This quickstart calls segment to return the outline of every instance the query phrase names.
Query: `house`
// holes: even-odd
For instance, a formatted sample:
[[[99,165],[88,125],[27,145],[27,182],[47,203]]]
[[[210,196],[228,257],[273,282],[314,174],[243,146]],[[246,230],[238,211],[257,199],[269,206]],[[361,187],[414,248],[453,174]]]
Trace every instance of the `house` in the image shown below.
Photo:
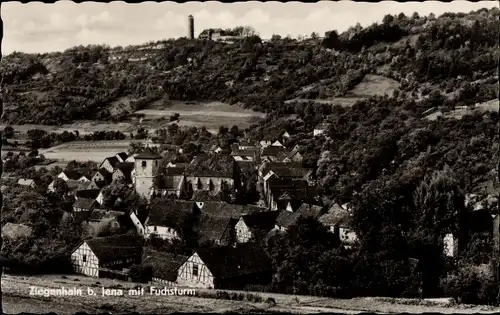
[[[101,192],[101,190],[99,189],[91,189],[87,190],[79,190],[75,192],[75,199],[81,198],[92,199],[96,200]]]
[[[298,151],[300,150],[300,146],[298,145],[296,145],[287,155],[283,162],[302,162],[303,159],[303,155]]]
[[[130,162],[135,163],[135,158],[137,155],[137,153],[135,153],[131,155],[127,157],[128,158],[124,161],[126,162]]]
[[[318,219],[320,216],[322,211],[322,207],[308,204],[304,204],[295,211],[284,210],[280,211],[276,221],[275,229],[282,231],[286,231],[289,227],[297,222],[300,217],[310,217]]]
[[[66,183],[68,187],[69,195],[74,195],[75,191],[79,189],[80,187],[80,190],[85,190],[88,185],[77,180],[70,179],[66,181]]]
[[[232,150],[231,155],[235,161],[243,161],[254,162],[259,163],[259,157],[260,149],[256,148],[251,148],[243,149],[237,148]]]
[[[119,228],[121,225],[120,223],[121,219],[125,214],[119,211],[107,210],[94,209],[89,215],[85,217],[84,221],[82,221],[86,226],[90,232],[93,236],[97,231],[98,227],[101,223],[105,222],[109,223],[111,227]]]
[[[179,269],[177,280],[177,284],[181,286],[218,289],[243,289],[249,285],[268,284],[271,282],[272,274],[272,264],[268,255],[258,244],[248,243],[232,247],[223,247],[199,249],[186,260]]]
[[[26,237],[30,236],[32,232],[32,228],[30,226],[23,224],[19,224],[8,222],[2,227],[1,231],[1,235],[3,238],[16,239],[20,238],[21,237]]]
[[[128,154],[124,152],[119,152],[121,153],[117,153],[115,156],[118,160],[121,163],[126,162],[128,158]],[[134,161],[129,161],[132,162]]]
[[[186,168],[188,167],[189,163],[181,163],[172,161],[170,162],[165,166],[168,168],[176,168],[176,167],[185,169]]]
[[[447,256],[452,257],[456,257],[456,256],[458,252],[458,242],[456,237],[451,233],[447,233],[444,238],[443,243],[444,249],[444,254]]]
[[[270,187],[271,180],[276,179],[286,180],[289,179],[293,180],[294,179],[299,179],[307,181],[310,185],[312,182],[313,170],[305,168],[296,168],[286,167],[286,164],[283,164],[276,167],[268,168],[268,172],[263,178],[263,188],[264,196],[267,196],[269,191]]]
[[[73,211],[76,212],[90,212],[94,210],[96,206],[96,201],[95,199],[85,198],[77,198],[73,204]]]
[[[83,190],[99,190],[100,188],[96,183],[92,181],[87,181],[89,182],[83,181],[85,182],[78,182],[78,187],[77,185],[76,191]]]
[[[283,145],[279,140],[275,140],[277,141],[273,142],[271,146],[274,147],[283,147]]]
[[[234,178],[233,180],[234,164],[230,170],[222,170],[218,171],[207,169],[188,169],[186,172],[185,180],[188,186],[187,187],[188,189],[193,191],[202,190],[207,190],[215,195],[224,190],[231,190],[234,186]]]
[[[145,256],[146,256],[142,262],[142,266],[146,267],[148,266],[152,268],[152,276],[151,283],[156,284],[156,283],[165,285],[169,286],[173,286],[177,285],[177,279],[179,270],[182,265],[187,261],[189,257],[187,256],[149,250],[148,251]]]
[[[279,162],[283,161],[287,156],[288,152],[286,148],[282,146],[271,146],[263,148],[260,156],[262,161]]]
[[[263,240],[270,231],[275,227],[277,218],[279,213],[276,211],[266,211],[242,216],[238,221],[235,226],[235,239],[237,243],[245,243],[251,241],[255,241],[259,242]]]
[[[259,142],[261,148],[265,148],[271,146],[272,144],[272,142],[271,141],[267,141],[263,140]]]
[[[103,184],[104,185],[111,183],[112,179],[112,173],[108,172],[105,168],[102,168],[98,169],[92,178],[91,181],[99,185]]]
[[[120,160],[115,156],[111,157],[109,157],[104,159],[102,163],[100,164],[98,168],[100,169],[103,168],[107,170],[108,172],[112,174],[114,172],[116,164],[120,163]]]
[[[144,222],[140,220],[137,214],[137,213],[132,211],[129,215],[130,218],[132,223],[136,229],[137,234],[143,236],[144,236],[145,233]]]
[[[328,228],[330,232],[334,233],[339,240],[343,244],[347,247],[351,246],[356,243],[358,239],[357,235],[353,229],[351,223],[351,214],[347,205],[340,205],[337,203],[333,203],[326,214],[323,215],[317,220]]]
[[[215,201],[209,201],[207,202],[196,202],[196,205],[201,215],[199,215],[195,229],[199,236],[201,243],[208,243],[220,246],[226,246],[232,244],[234,241],[234,227],[241,216],[266,211],[266,208],[255,206],[228,204],[230,203]]]
[[[291,179],[287,178],[283,179],[275,178],[271,178],[268,183],[268,188],[266,192],[266,203],[271,210],[279,210],[287,206],[289,202],[293,200],[300,201],[312,201],[316,196],[315,188],[310,186],[306,180],[298,179]]]
[[[75,272],[93,277],[102,277],[108,273],[112,273],[112,270],[116,270],[140,262],[143,242],[142,239],[134,235],[126,234],[112,236],[95,238],[83,241],[71,254],[71,261]]]
[[[262,181],[263,177],[269,173],[269,171],[278,168],[302,168],[302,164],[299,162],[292,162],[286,163],[282,161],[278,162],[268,162],[270,161],[262,163],[259,167],[258,170],[259,181],[263,182]]]
[[[313,132],[313,136],[318,136],[322,134],[328,129],[329,125],[326,123],[321,123],[314,128]]]
[[[20,186],[26,187],[33,188],[33,189],[37,187],[37,186],[34,180],[32,179],[19,179],[17,183]]]
[[[115,165],[115,169],[112,175],[112,182],[123,181],[128,184],[133,182],[132,181],[132,173],[134,169],[134,163],[129,162],[126,162],[122,163],[118,163]]]
[[[147,239],[153,234],[163,239],[173,240],[174,239],[180,239],[185,219],[196,214],[198,209],[194,202],[175,200],[161,199],[155,201],[150,208],[149,214],[144,224],[144,235]]]
[[[80,180],[82,176],[77,172],[73,170],[69,169],[67,169],[59,173],[57,177],[62,179],[67,182],[69,180]]]
[[[90,182],[90,181],[86,176],[82,176],[77,180],[80,182]]]

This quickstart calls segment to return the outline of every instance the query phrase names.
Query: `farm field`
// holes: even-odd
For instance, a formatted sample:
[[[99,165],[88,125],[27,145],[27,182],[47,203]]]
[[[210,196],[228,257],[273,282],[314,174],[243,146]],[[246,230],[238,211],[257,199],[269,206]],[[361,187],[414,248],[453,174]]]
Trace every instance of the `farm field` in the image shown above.
[[[79,288],[86,292],[88,287],[100,293],[101,287],[108,288],[120,286],[125,291],[140,284],[108,279],[98,279],[82,276],[70,275],[65,278],[56,275],[29,277],[6,275],[2,276],[3,309],[4,313],[16,313],[25,312],[36,313],[55,312],[59,314],[72,314],[77,311],[83,311],[91,313],[109,312],[114,313],[136,312],[145,313],[202,312],[265,313],[288,313],[293,314],[339,312],[351,314],[363,312],[398,313],[406,312],[411,313],[436,312],[443,313],[480,313],[491,314],[499,311],[500,309],[486,306],[456,305],[447,305],[437,302],[402,299],[370,298],[339,299],[264,293],[254,293],[262,297],[264,302],[268,297],[274,298],[276,304],[260,303],[203,298],[198,295],[212,291],[203,289],[195,291],[197,296],[157,296],[148,294],[148,286],[144,284],[146,294],[139,296],[130,296],[126,294],[120,297],[113,297],[98,295],[88,297],[85,293],[81,296],[60,296],[46,297],[29,295],[30,286],[36,286],[42,288]]]
[[[213,102],[190,104],[179,102],[167,107],[161,106],[158,102],[154,102],[148,108],[137,111],[134,114],[144,115],[144,120],[148,120],[152,123],[151,127],[156,127],[153,120],[164,119],[163,124],[168,121],[171,115],[177,112],[180,116],[178,123],[179,126],[193,127],[191,126],[200,127],[205,126],[209,132],[217,133],[220,126],[222,125],[229,128],[235,125],[242,129],[246,128],[257,121],[261,118],[265,118],[265,114],[251,110],[245,109],[238,105],[231,105],[219,102]]]
[[[52,159],[66,161],[74,160],[83,162],[86,161],[94,161],[100,163],[105,157],[113,156],[117,153],[128,150],[130,142],[142,142],[138,140],[116,140],[112,141],[79,141],[66,143],[46,149],[40,149],[39,153],[44,155],[48,159]],[[155,145],[147,143],[149,145]]]

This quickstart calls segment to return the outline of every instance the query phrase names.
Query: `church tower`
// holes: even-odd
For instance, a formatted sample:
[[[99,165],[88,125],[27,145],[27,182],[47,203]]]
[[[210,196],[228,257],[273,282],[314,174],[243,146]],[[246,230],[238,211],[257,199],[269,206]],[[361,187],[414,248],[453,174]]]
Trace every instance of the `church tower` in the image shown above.
[[[159,168],[161,156],[156,153],[147,147],[143,152],[139,153],[135,158],[135,189],[138,194],[144,197],[149,200],[156,187],[157,179],[159,175]]]
[[[190,39],[194,39],[194,17],[191,15],[189,15],[188,18],[188,38]]]

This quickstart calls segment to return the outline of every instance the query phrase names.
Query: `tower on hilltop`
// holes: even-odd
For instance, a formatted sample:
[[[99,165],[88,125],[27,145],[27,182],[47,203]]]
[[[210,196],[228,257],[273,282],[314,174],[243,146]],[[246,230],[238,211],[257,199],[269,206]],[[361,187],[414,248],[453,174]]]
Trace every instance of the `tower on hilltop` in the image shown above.
[[[194,39],[194,17],[191,15],[189,15],[188,18],[188,38],[190,39]]]

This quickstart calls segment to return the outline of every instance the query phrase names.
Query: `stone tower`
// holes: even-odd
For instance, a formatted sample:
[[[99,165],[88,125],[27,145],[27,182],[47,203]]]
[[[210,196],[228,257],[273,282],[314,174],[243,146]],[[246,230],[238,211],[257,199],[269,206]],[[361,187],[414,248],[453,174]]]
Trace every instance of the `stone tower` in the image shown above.
[[[188,38],[190,39],[194,39],[194,17],[191,15],[189,15],[188,18]]]
[[[149,200],[155,188],[159,174],[159,168],[161,157],[150,149],[146,148],[147,149],[140,153],[135,157],[135,189],[138,194],[145,197]]]

